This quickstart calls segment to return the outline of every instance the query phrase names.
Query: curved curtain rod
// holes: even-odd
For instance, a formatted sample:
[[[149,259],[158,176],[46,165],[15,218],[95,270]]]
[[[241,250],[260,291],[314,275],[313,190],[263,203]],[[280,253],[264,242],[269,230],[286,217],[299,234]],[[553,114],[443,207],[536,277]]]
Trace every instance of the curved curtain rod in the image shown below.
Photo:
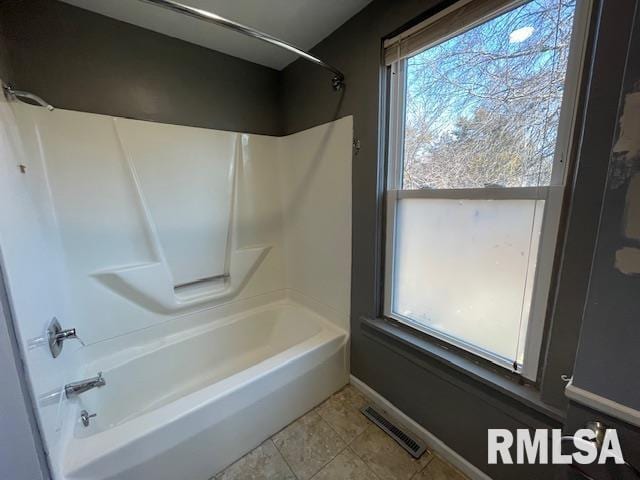
[[[274,45],[294,53],[305,59],[326,69],[333,73],[332,84],[333,89],[337,91],[341,90],[345,86],[343,73],[334,67],[307,52],[296,47],[284,41],[272,36],[205,10],[185,5],[173,0],[138,0],[143,2],[159,6],[172,11],[215,24]]]
[[[12,99],[19,99],[26,98],[50,111],[54,111],[54,107],[40,97],[27,91],[17,90],[11,87],[11,86],[0,81],[2,85],[2,89],[5,93],[5,97]]]

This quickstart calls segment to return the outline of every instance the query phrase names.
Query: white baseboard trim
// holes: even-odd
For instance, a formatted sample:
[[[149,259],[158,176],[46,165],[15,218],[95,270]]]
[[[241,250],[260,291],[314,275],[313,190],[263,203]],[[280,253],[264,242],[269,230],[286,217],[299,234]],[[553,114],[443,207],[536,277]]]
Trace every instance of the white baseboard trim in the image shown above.
[[[350,382],[356,389],[360,391],[366,396],[389,417],[408,429],[426,443],[429,449],[444,459],[472,480],[491,480],[491,478],[448,446],[437,437],[413,420],[381,395],[356,377],[351,374]]]

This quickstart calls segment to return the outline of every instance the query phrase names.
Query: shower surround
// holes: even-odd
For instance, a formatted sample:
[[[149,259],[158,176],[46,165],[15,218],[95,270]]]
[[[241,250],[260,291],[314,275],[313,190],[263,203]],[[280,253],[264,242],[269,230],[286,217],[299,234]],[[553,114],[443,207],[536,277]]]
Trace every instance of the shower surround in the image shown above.
[[[2,223],[0,251],[18,333],[53,474],[58,479],[175,479],[177,470],[190,478],[208,478],[347,383],[348,355],[351,252],[351,167],[352,119],[348,117],[286,137],[273,137],[146,122],[64,110],[49,110],[3,100],[0,104],[2,159],[0,181]],[[86,346],[68,339],[60,356],[53,360],[43,339],[46,325],[55,315],[64,328],[75,327]],[[107,384],[67,401],[60,391],[65,384],[96,375],[101,370]],[[85,428],[80,420],[81,410],[97,414]]]

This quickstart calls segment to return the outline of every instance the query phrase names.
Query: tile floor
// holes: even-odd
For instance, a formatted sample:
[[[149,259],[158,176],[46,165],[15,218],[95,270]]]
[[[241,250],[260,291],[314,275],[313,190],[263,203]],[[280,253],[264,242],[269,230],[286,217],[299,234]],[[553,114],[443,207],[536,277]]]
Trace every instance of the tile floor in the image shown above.
[[[414,459],[386,434],[361,414],[360,409],[369,401],[358,391],[349,384],[320,405],[292,423],[210,480],[462,480],[466,478],[443,460],[427,450],[419,460]]]

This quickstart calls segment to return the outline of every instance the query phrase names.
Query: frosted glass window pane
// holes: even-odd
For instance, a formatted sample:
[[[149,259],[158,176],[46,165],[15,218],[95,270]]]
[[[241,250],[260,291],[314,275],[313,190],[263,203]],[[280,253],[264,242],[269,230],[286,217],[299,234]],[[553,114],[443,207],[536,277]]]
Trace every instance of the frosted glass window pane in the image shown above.
[[[519,340],[524,341],[529,312],[542,215],[544,210],[544,200],[496,200],[404,199],[399,201],[397,211],[393,292],[393,311],[418,324],[443,333],[490,352],[511,362],[516,359],[520,362]]]

